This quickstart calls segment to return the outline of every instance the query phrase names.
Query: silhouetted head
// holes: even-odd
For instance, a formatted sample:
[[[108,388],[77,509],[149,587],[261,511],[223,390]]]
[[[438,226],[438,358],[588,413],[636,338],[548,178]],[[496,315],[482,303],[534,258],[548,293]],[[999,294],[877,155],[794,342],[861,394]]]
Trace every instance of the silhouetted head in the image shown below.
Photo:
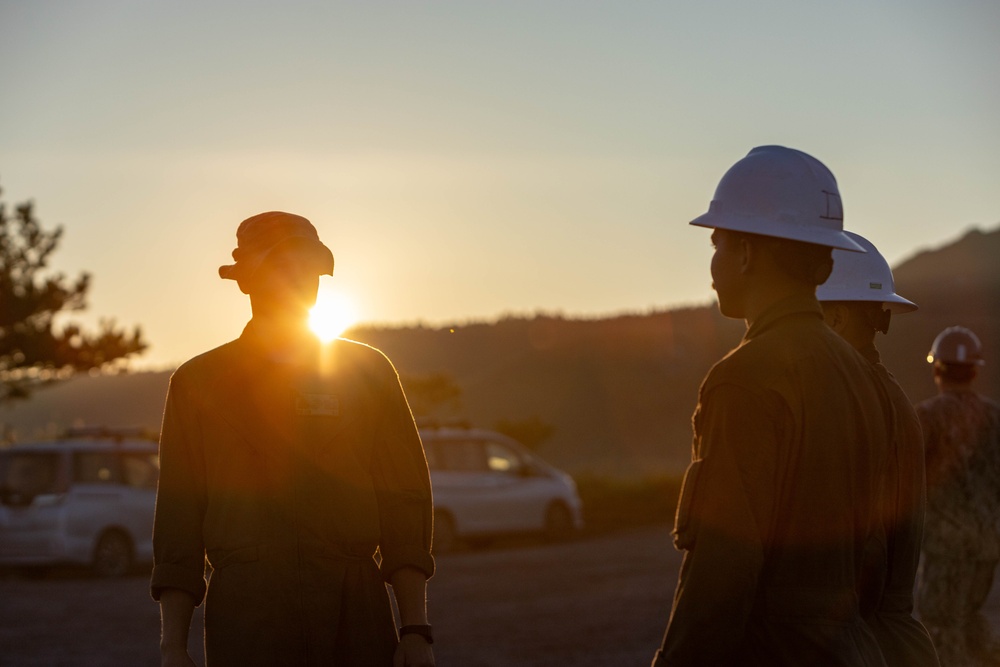
[[[231,253],[236,264],[220,266],[219,271],[220,277],[237,281],[242,291],[249,294],[250,280],[268,256],[278,251],[292,251],[300,263],[306,264],[317,275],[332,275],[334,264],[332,252],[321,242],[314,226],[304,217],[280,211],[273,211],[252,216],[241,223],[237,231],[237,248]]]
[[[244,220],[237,230],[238,246],[232,253],[235,264],[220,267],[219,272],[221,278],[236,280],[241,290],[250,296],[255,315],[278,316],[289,318],[304,317],[315,303],[320,275],[332,275],[334,264],[332,252],[320,241],[316,229],[306,218],[288,213],[275,211],[260,214]]]
[[[735,318],[753,317],[754,303],[762,303],[792,294],[813,295],[817,286],[825,281],[832,269],[831,247],[723,229],[714,229],[711,240],[715,249],[711,263],[712,287],[716,290],[721,314]]]
[[[825,323],[829,326],[856,349],[861,350],[874,344],[875,337],[877,332],[887,333],[891,318],[891,311],[883,308],[881,302],[851,301],[821,301]]]

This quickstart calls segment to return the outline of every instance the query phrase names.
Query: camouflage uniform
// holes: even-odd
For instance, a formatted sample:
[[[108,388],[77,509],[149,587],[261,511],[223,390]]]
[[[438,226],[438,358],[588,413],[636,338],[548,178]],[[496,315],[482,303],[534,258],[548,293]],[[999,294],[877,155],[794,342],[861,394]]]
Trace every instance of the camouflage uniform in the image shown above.
[[[990,591],[994,570],[1000,557],[1000,532],[997,527],[1000,516],[1000,405],[971,391],[948,390],[915,406],[924,432],[927,465],[928,503],[918,597],[918,610],[936,645],[943,667],[959,667],[1000,664],[1000,658],[987,621],[979,611]]]

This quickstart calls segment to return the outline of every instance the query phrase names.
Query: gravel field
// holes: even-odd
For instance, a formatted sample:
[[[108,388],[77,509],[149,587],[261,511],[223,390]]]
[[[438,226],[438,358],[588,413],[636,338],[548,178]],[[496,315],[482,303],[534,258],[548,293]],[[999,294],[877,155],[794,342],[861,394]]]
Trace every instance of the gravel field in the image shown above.
[[[436,635],[435,652],[439,667],[541,667],[572,664],[577,667],[648,665],[664,628],[680,558],[671,546],[668,526],[660,525],[554,545],[523,543],[501,545],[492,549],[442,555],[430,589],[430,612]],[[30,667],[157,666],[158,607],[149,597],[144,573],[112,581],[97,580],[79,572],[61,571],[36,579],[9,574],[0,578],[0,666]],[[1000,627],[1000,597],[995,586],[986,606],[995,626]],[[202,663],[200,641],[201,615],[196,612],[192,637],[192,655]]]
[[[538,666],[572,664],[582,666],[647,664],[663,630],[679,560],[670,544],[667,525],[553,545],[524,542],[439,556],[438,569],[429,589],[431,619],[436,633],[435,653],[439,667]],[[0,665],[7,667],[157,666],[159,622],[157,605],[148,597],[148,578],[142,573],[116,580],[99,580],[80,572],[64,570],[37,579],[9,573],[0,578]],[[198,610],[193,621],[191,654],[200,665],[203,661],[200,640],[202,618]]]

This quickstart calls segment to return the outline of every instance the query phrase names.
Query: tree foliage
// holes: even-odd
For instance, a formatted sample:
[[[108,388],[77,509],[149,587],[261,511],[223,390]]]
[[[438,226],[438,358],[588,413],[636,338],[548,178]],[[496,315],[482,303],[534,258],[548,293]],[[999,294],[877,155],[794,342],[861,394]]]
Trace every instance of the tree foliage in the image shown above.
[[[74,280],[48,269],[49,257],[57,248],[63,232],[62,226],[46,231],[34,216],[32,201],[18,204],[11,213],[4,202],[0,201],[0,403],[27,396],[39,385],[68,377],[76,372],[121,369],[130,356],[141,353],[147,346],[137,326],[130,334],[117,327],[113,320],[101,320],[96,332],[87,332],[78,324],[71,322],[57,324],[56,317],[69,311],[82,311],[87,307],[86,298],[90,283],[90,274],[82,273]]]

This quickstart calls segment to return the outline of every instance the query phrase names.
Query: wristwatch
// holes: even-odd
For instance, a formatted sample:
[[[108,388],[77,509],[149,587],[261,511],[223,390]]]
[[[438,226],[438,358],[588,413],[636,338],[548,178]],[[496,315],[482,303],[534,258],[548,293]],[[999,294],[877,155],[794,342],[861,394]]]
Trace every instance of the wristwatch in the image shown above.
[[[433,644],[432,626],[424,624],[417,624],[413,625],[405,625],[398,629],[400,637],[409,634],[417,634],[424,638],[428,644]]]

